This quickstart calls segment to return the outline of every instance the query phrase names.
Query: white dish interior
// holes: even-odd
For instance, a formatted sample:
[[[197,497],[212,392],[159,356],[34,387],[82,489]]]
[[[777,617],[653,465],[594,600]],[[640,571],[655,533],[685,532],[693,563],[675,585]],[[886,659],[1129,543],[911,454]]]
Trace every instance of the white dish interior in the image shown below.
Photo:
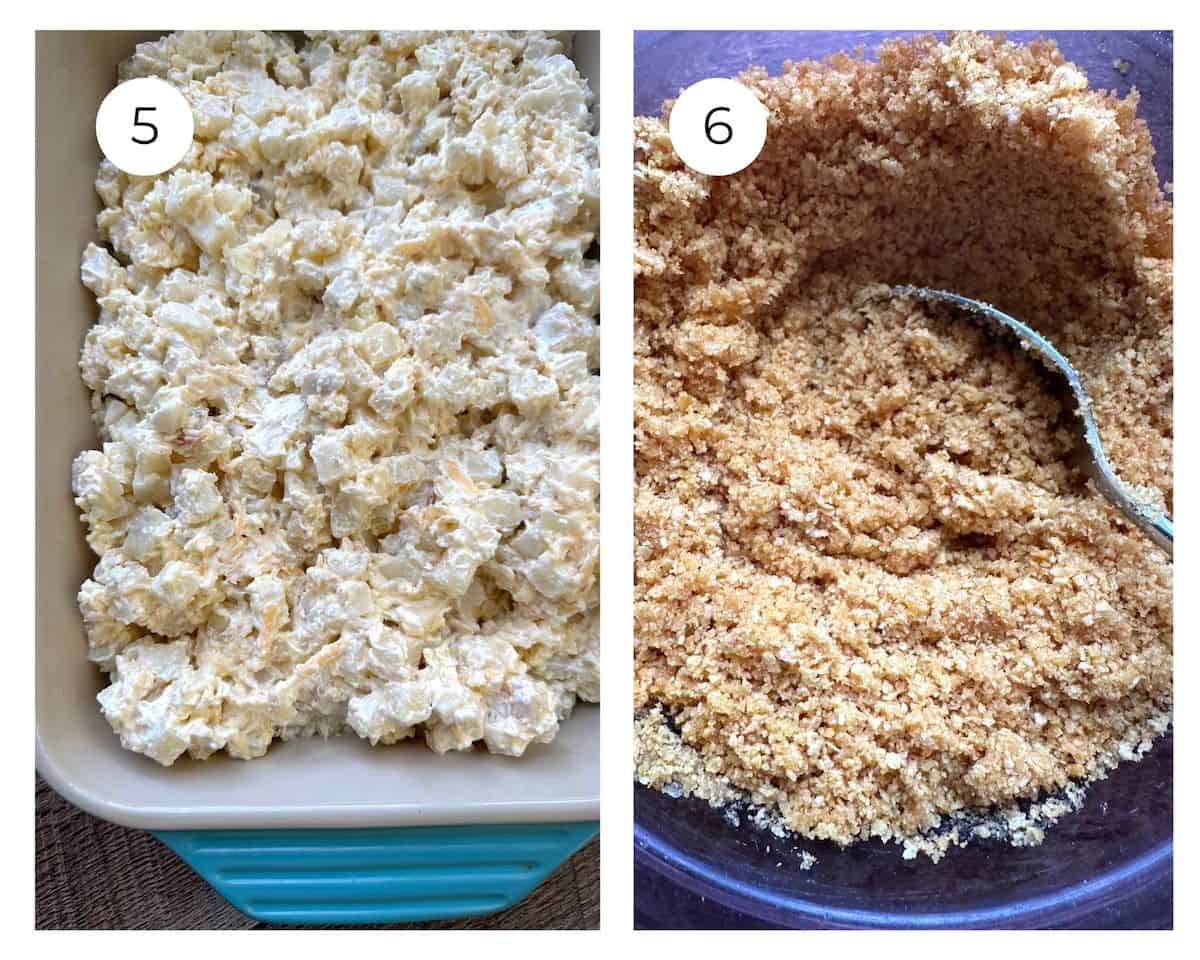
[[[582,820],[599,818],[599,707],[581,705],[550,745],[535,745],[519,760],[476,751],[440,757],[418,743],[373,748],[355,736],[276,743],[266,756],[246,763],[221,756],[202,762],[182,760],[169,769],[122,749],[94,701],[104,679],[87,658],[75,593],[94,565],[70,491],[70,464],[77,451],[95,444],[86,390],[78,377],[77,363],[82,337],[95,318],[95,304],[79,281],[79,256],[94,233],[98,201],[91,186],[100,157],[94,134],[95,111],[116,80],[116,67],[140,41],[161,36],[164,31],[66,32],[37,34],[37,214],[36,405],[37,409],[36,700],[37,770],[59,793],[80,807],[107,820],[147,829],[290,827],[359,827]],[[576,34],[575,60],[596,91],[599,38],[595,32]]]

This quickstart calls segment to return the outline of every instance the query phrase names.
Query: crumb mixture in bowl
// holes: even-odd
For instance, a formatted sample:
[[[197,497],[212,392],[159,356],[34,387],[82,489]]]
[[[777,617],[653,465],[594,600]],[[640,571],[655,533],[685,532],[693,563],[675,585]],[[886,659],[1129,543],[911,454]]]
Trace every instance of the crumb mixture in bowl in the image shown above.
[[[846,57],[742,75],[770,110],[767,146],[747,171],[724,179],[699,176],[675,158],[663,121],[636,121],[636,768],[642,783],[723,803],[739,799],[771,809],[792,832],[846,844],[875,835],[938,855],[946,844],[921,841],[949,818],[1066,791],[1142,754],[1169,724],[1172,694],[1171,563],[1092,489],[1072,462],[1064,413],[1030,362],[959,317],[889,295],[885,284],[916,282],[988,300],[1047,334],[1084,374],[1109,454],[1124,479],[1171,504],[1171,209],[1158,188],[1149,135],[1129,100],[1094,91],[1050,42],[1020,46],[964,34],[882,46],[877,63]]]

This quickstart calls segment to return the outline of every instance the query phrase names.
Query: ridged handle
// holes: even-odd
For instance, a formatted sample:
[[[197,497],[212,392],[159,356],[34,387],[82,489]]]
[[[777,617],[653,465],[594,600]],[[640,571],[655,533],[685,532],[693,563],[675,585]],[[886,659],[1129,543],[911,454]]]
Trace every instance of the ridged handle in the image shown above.
[[[237,909],[258,920],[294,924],[369,924],[424,921],[490,914],[510,907],[525,897],[571,854],[599,832],[599,821],[567,823],[361,829],[237,830],[163,831],[155,835],[187,862]]]

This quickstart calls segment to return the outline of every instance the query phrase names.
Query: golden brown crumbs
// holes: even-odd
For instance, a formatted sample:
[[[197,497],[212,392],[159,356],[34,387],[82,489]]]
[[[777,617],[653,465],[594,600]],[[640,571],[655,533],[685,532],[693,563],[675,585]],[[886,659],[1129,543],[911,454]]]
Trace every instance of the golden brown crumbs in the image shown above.
[[[1000,348],[969,324],[888,294],[883,284],[918,283],[989,300],[1048,334],[1084,374],[1110,456],[1128,482],[1172,496],[1172,211],[1157,184],[1148,129],[1136,117],[1136,93],[1123,100],[1087,88],[1086,77],[1048,41],[1019,46],[975,33],[884,44],[875,63],[844,56],[790,65],[776,78],[755,67],[741,77],[770,110],[767,147],[741,175],[711,179],[686,169],[672,151],[664,120],[636,120],[636,585],[635,763],[642,783],[724,805],[741,800],[773,810],[790,831],[843,844],[874,836],[904,843],[906,857],[992,836],[1020,844],[1039,842],[1046,826],[1082,802],[1082,784],[1143,753],[1169,724],[1172,696],[1171,565],[1070,466],[1062,412],[1027,359]]]

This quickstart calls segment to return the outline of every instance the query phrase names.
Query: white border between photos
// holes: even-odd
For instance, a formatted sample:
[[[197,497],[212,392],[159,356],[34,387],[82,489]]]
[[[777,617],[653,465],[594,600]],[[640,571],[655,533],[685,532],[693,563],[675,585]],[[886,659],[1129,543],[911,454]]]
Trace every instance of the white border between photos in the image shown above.
[[[509,5],[469,0],[443,6],[300,0],[269,7],[217,1],[175,9],[156,3],[26,5],[9,25],[7,50],[1,68],[11,97],[8,147],[2,158],[8,205],[3,240],[7,279],[3,384],[8,401],[2,502],[7,505],[6,544],[2,557],[9,653],[9,690],[2,707],[12,749],[2,791],[9,832],[0,899],[4,929],[15,950],[53,954],[78,951],[74,933],[40,937],[33,946],[33,835],[29,808],[33,735],[33,476],[23,465],[33,463],[33,29],[127,29],[143,26],[304,28],[404,27],[601,29],[602,171],[602,635],[603,639],[602,762],[602,932],[575,934],[566,942],[534,932],[515,932],[468,944],[454,935],[434,946],[428,940],[364,944],[370,950],[439,949],[452,956],[525,957],[553,950],[605,956],[637,946],[656,953],[677,948],[676,937],[687,936],[686,949],[698,957],[727,955],[738,932],[715,934],[632,933],[631,648],[632,622],[632,141],[630,129],[633,29],[899,29],[961,27],[996,29],[1175,28],[1178,100],[1198,91],[1191,16],[1172,10],[1106,2],[1031,3],[1026,0],[983,6],[915,1],[903,5],[867,0],[852,5],[686,2],[633,3],[621,0],[574,6],[537,0]],[[1098,956],[1132,949],[1128,936],[1049,941],[1053,934],[994,934],[981,936],[923,933],[866,942],[862,933],[817,945],[858,954],[870,949],[925,955],[967,949],[978,955],[1011,955],[1014,950],[1085,949]],[[173,933],[144,936],[115,933],[99,949],[129,955],[209,956],[214,948],[235,956],[261,947],[225,934]],[[1177,488],[1195,492],[1197,471],[1195,433],[1200,417],[1200,377],[1177,380]],[[1185,216],[1176,220],[1176,249],[1189,257],[1195,241],[1188,184],[1195,184],[1195,125],[1188,118],[1176,132],[1175,162]],[[1200,313],[1195,274],[1186,259],[1176,285],[1176,354],[1189,372],[1197,361],[1200,330],[1188,319]],[[1194,831],[1187,817],[1176,818],[1177,932],[1197,926],[1186,905],[1195,894]],[[1177,725],[1190,732],[1196,654],[1186,639],[1176,661]],[[1186,534],[1199,503],[1179,495],[1184,541],[1174,563],[1184,571],[1177,582],[1188,586],[1200,563],[1200,550]],[[324,956],[331,947],[323,934],[285,933],[287,952],[298,958]],[[1178,753],[1175,796],[1194,796],[1194,767],[1185,750]],[[1200,591],[1184,589],[1176,598],[1176,623],[1196,624]],[[803,951],[812,947],[811,933],[785,943],[769,932],[757,948]],[[441,932],[363,932],[353,936],[427,938]],[[1183,945],[1179,934],[1156,937],[1156,951]]]

